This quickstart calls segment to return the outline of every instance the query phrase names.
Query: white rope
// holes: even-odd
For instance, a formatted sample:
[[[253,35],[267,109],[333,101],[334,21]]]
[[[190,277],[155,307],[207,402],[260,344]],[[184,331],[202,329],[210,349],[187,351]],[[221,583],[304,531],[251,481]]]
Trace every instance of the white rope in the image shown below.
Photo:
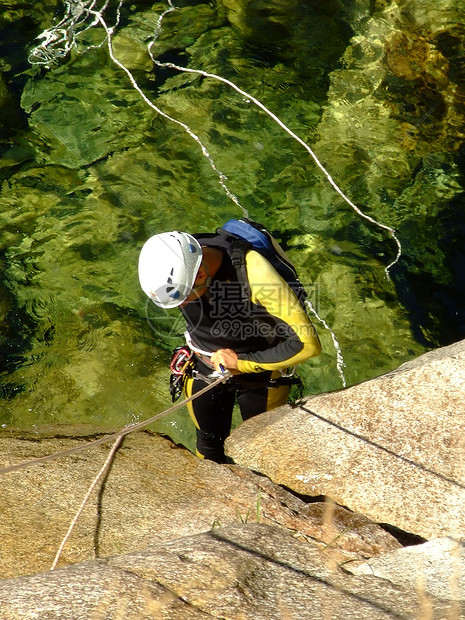
[[[140,430],[159,419],[169,414],[204,394],[226,380],[226,377],[222,376],[193,395],[179,402],[168,409],[151,417],[144,421],[134,424],[125,427],[119,431],[102,437],[96,440],[85,443],[75,447],[31,460],[0,468],[0,474],[7,473],[32,466],[89,449],[110,441],[119,437],[123,437],[133,432]],[[148,396],[151,392],[150,390],[144,397]],[[144,399],[142,398],[139,403]]]
[[[188,125],[176,119],[164,112],[147,97],[138,84],[130,70],[117,59],[114,55],[111,38],[115,27],[108,27],[100,13],[95,12],[95,16],[104,28],[107,34],[107,42],[110,58],[118,67],[126,73],[133,87],[139,94],[145,103],[164,118],[176,124],[184,129],[188,134],[200,147],[203,154],[218,177],[219,183],[227,195],[233,203],[240,208],[244,216],[248,218],[248,212],[240,203],[236,195],[232,193],[226,184],[227,176],[218,169],[209,152],[198,136],[191,129]]]
[[[43,32],[38,38],[45,40],[31,52],[29,59],[31,63],[49,65],[51,61],[65,56],[72,48],[76,48],[78,36],[99,23],[103,28],[106,34],[105,38],[99,45],[86,47],[86,51],[92,47],[98,47],[107,41],[110,58],[118,67],[126,73],[133,87],[139,94],[147,105],[164,118],[180,126],[200,147],[203,154],[218,177],[221,186],[230,200],[240,208],[244,216],[248,217],[248,212],[240,203],[236,195],[231,192],[226,184],[227,177],[217,167],[208,150],[197,135],[191,130],[189,126],[165,113],[152,102],[142,91],[131,72],[114,56],[111,39],[112,35],[120,20],[120,11],[123,0],[119,0],[116,11],[116,17],[114,26],[108,26],[102,15],[108,7],[110,0],[106,0],[101,8],[96,10],[96,0],[88,0],[84,2],[77,0],[67,0],[67,10],[65,16],[58,25]],[[385,267],[386,276],[390,280],[389,271],[399,261],[402,251],[402,246],[393,228],[364,213],[341,189],[320,161],[311,147],[294,132],[259,100],[226,78],[203,70],[182,67],[170,62],[162,63],[155,58],[151,49],[160,35],[162,22],[166,15],[176,10],[172,0],[168,0],[168,8],[162,12],[157,21],[152,38],[147,49],[152,62],[158,67],[174,69],[181,72],[195,74],[222,82],[232,88],[248,101],[253,103],[266,114],[307,151],[333,188],[346,203],[361,217],[370,223],[388,232],[397,246],[397,252],[394,260]]]
[[[123,436],[119,436],[114,443],[106,460],[95,479],[90,486],[73,519],[65,536],[62,541],[53,562],[50,570],[54,570],[65,545],[68,540],[77,521],[82,513],[89,498],[98,482],[110,464],[111,461],[123,438]]]
[[[97,25],[98,21],[95,17],[97,0],[65,0],[66,11],[64,17],[57,25],[43,31],[36,39],[43,41],[31,50],[28,60],[31,64],[41,65],[47,68],[64,58],[74,49],[80,53],[77,46],[78,38],[84,33]],[[121,7],[124,0],[118,0],[115,12],[115,22],[113,29],[119,24]],[[100,14],[104,13],[108,7],[110,0],[105,0],[98,12]],[[101,47],[105,41],[105,37],[99,44],[86,46],[85,51]]]
[[[381,228],[387,231],[393,239],[397,246],[397,253],[395,258],[385,269],[386,276],[390,280],[389,271],[398,261],[401,255],[402,251],[401,243],[397,237],[393,228],[382,223],[361,211],[361,209],[350,200],[347,195],[343,192],[323,165],[309,145],[296,134],[270,110],[260,101],[252,95],[239,87],[233,82],[221,76],[201,70],[183,67],[177,65],[169,62],[162,63],[155,58],[152,52],[152,47],[160,35],[162,21],[165,16],[176,9],[171,0],[168,0],[169,8],[164,11],[160,16],[157,22],[152,40],[149,43],[147,49],[152,62],[157,66],[163,68],[170,68],[185,73],[191,73],[214,79],[223,83],[234,89],[237,92],[248,102],[252,102],[266,114],[294,139],[305,148],[333,188],[352,209],[360,216],[372,224]]]
[[[326,329],[330,332],[334,347],[336,351],[336,364],[337,370],[341,379],[343,387],[346,387],[347,384],[343,369],[346,365],[343,358],[342,350],[336,337],[334,333],[325,320],[321,318],[314,307],[308,299],[304,301],[313,314],[323,325]]]

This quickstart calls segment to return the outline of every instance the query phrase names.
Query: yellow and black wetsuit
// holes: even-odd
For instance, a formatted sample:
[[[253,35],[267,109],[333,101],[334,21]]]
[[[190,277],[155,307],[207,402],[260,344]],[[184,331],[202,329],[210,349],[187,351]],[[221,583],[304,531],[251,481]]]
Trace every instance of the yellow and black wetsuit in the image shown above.
[[[230,431],[232,412],[236,397],[244,420],[286,402],[289,394],[289,385],[269,386],[270,380],[281,377],[280,370],[292,367],[320,353],[321,347],[316,331],[293,291],[267,260],[258,252],[250,249],[244,257],[249,286],[246,300],[243,295],[236,271],[227,252],[223,250],[222,264],[212,281],[207,294],[181,308],[187,323],[187,330],[194,345],[201,350],[213,352],[219,349],[230,348],[238,354],[238,368],[240,374],[190,403],[189,410],[197,431],[197,452],[199,456],[220,462],[225,460],[223,444]],[[205,387],[205,382],[195,374],[185,382],[186,397]],[[196,369],[202,376],[212,372],[205,360],[196,357]],[[198,236],[199,241],[205,245],[214,245],[205,240]]]

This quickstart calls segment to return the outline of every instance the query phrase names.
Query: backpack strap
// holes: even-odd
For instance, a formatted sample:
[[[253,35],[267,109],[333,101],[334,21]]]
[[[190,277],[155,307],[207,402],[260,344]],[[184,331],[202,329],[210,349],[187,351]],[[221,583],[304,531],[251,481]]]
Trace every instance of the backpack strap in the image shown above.
[[[247,218],[241,218],[240,220],[234,219],[227,221],[219,231],[227,235],[244,240],[249,243],[251,248],[257,251],[268,260],[296,295],[303,309],[307,314],[307,310],[305,302],[307,294],[297,275],[295,267],[289,259],[280,245],[269,230],[262,225]]]
[[[231,220],[223,227],[217,229],[216,233],[193,234],[200,244],[212,247],[218,247],[224,249],[227,253],[237,274],[237,280],[241,286],[241,301],[246,302],[250,300],[251,292],[246,270],[245,257],[248,250],[254,249],[267,259],[295,294],[303,310],[307,313],[307,308],[305,302],[307,294],[297,275],[295,268],[289,260],[280,246],[268,230],[259,224],[245,218],[241,220]],[[246,235],[245,229],[253,230],[249,240],[237,235]]]
[[[247,275],[245,259],[247,251],[254,248],[251,243],[243,239],[241,239],[218,227],[216,233],[196,234],[192,235],[201,243],[209,247],[214,247],[223,249],[228,255],[235,270],[237,279],[240,285],[241,291],[241,299],[244,303],[249,302],[251,293]]]
[[[240,239],[235,238],[231,238],[230,248],[228,252],[231,262],[236,272],[238,283],[239,281],[241,292],[241,300],[245,303],[250,300],[251,293],[250,286],[247,275],[245,256],[247,252],[251,247],[249,243]]]

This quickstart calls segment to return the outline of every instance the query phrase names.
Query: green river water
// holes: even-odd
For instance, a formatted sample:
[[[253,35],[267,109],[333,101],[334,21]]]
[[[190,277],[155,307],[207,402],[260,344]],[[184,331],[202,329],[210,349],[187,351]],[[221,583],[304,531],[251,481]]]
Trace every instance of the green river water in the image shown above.
[[[114,57],[129,69],[145,95],[163,112],[184,123],[200,138],[240,204],[275,234],[293,259],[313,305],[339,342],[347,385],[375,377],[428,350],[465,338],[464,214],[465,10],[450,0],[365,1],[257,0],[180,1],[165,17],[151,52],[157,60],[221,75],[263,103],[314,150],[337,184],[363,212],[395,230],[404,252],[387,280],[384,269],[396,257],[397,247],[387,231],[362,219],[332,188],[307,151],[248,98],[214,79],[154,66],[146,49],[167,3],[138,0],[125,3],[112,38]],[[149,235],[166,230],[211,231],[242,211],[228,197],[197,142],[181,127],[150,108],[109,55],[101,22],[84,32],[69,55],[45,68],[27,61],[38,35],[63,18],[64,6],[55,0],[27,2],[3,0],[0,18],[0,268],[0,423],[5,433],[14,428],[41,428],[50,424],[91,424],[107,431],[148,417],[169,407],[168,381],[171,349],[182,342],[183,324],[177,311],[163,312],[145,299],[137,278],[138,252]],[[315,318],[323,347],[322,356],[301,366],[306,395],[342,388],[332,333]],[[192,448],[192,428],[183,409],[160,422],[155,428]],[[110,2],[103,16],[111,26],[116,18],[116,2]]]

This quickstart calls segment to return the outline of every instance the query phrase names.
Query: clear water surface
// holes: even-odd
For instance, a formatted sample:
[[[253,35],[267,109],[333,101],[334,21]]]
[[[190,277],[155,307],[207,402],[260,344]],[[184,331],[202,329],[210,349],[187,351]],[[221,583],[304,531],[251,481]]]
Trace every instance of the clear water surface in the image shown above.
[[[151,53],[160,61],[219,74],[258,99],[314,150],[339,186],[364,213],[395,229],[404,251],[387,281],[384,270],[398,250],[388,232],[364,220],[337,195],[306,150],[247,98],[216,80],[153,65],[146,47],[167,4],[138,0],[122,4],[120,22],[113,35],[113,55],[131,71],[144,94],[163,112],[184,123],[199,137],[241,205],[275,234],[295,262],[313,305],[340,343],[348,385],[377,376],[426,351],[464,338],[464,215],[463,184],[464,10],[445,0],[372,1],[234,0],[207,2],[182,0],[166,16]],[[13,428],[41,428],[50,424],[91,424],[107,431],[148,417],[170,406],[168,386],[170,351],[182,341],[183,324],[177,311],[165,312],[148,303],[138,286],[137,256],[146,237],[165,230],[211,231],[242,211],[227,196],[197,142],[181,127],[154,111],[134,89],[126,73],[111,60],[100,23],[84,32],[69,55],[46,68],[27,62],[37,36],[62,18],[65,7],[57,1],[23,3],[8,0],[0,17],[0,266],[0,422],[5,432]],[[332,334],[316,319],[324,354],[301,367],[307,395],[341,388]],[[159,422],[156,428],[192,448],[192,428],[183,409]],[[111,3],[101,17],[113,25],[117,7]]]

